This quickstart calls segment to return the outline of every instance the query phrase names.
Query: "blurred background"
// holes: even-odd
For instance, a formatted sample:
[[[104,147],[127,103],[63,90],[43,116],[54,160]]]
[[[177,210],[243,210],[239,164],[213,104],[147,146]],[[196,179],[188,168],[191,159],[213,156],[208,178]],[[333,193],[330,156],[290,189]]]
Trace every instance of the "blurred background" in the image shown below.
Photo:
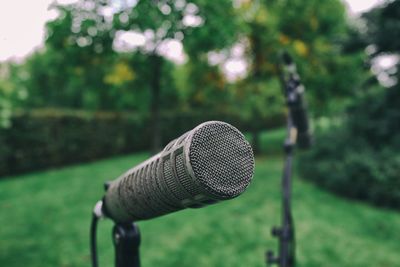
[[[317,144],[309,151],[297,153],[293,198],[294,217],[296,222],[298,266],[334,266],[391,267],[400,266],[400,134],[400,59],[400,1],[358,0],[252,0],[59,0],[25,1],[15,0],[1,3],[0,15],[0,265],[5,266],[89,266],[89,226],[92,207],[103,194],[103,183],[114,178],[160,149],[177,136],[206,120],[221,120],[229,122],[245,133],[257,155],[255,179],[248,191],[237,199],[203,209],[185,211],[141,223],[143,266],[264,266],[264,250],[276,248],[277,243],[270,235],[270,228],[280,222],[280,182],[286,110],[278,75],[279,54],[285,49],[293,56],[304,86]],[[112,266],[111,222],[107,221],[100,224],[99,243],[100,266]]]

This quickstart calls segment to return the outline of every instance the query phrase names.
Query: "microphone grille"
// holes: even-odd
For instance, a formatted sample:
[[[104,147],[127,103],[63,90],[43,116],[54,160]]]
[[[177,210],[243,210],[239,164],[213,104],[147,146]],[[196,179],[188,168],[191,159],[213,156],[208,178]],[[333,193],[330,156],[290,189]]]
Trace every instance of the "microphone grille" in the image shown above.
[[[189,150],[189,159],[194,175],[208,192],[218,199],[226,199],[233,198],[241,194],[247,188],[250,183],[254,173],[254,158],[251,146],[245,139],[242,133],[234,127],[229,124],[217,121],[203,123],[194,130]]]

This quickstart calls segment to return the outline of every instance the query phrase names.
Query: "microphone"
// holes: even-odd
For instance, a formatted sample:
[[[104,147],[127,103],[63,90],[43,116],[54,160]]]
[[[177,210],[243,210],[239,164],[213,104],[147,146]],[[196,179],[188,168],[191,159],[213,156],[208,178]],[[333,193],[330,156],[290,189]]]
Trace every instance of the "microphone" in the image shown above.
[[[159,153],[129,170],[110,184],[103,200],[102,213],[118,223],[128,223],[136,221],[149,219],[187,208],[197,208],[209,205],[217,202],[234,198],[244,192],[249,185],[253,177],[255,164],[252,148],[241,132],[231,125],[220,121],[210,121],[201,124],[171,142]]]
[[[304,97],[305,88],[300,81],[300,77],[297,72],[297,68],[289,54],[285,52],[282,56],[286,71],[289,77],[286,82],[285,89],[285,93],[290,114],[293,123],[297,130],[297,143],[300,148],[304,149],[308,148],[312,145],[313,141],[312,135],[310,130],[308,117],[307,112],[307,106]]]

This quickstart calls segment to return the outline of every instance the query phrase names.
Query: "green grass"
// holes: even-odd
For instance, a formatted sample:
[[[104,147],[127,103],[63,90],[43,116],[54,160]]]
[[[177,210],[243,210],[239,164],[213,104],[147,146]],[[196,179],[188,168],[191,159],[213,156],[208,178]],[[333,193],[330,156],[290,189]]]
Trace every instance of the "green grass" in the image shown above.
[[[148,157],[145,153],[55,170],[29,174],[0,181],[0,266],[14,267],[29,266],[48,267],[89,266],[88,237],[91,210],[94,204],[102,195],[102,182],[112,179],[130,167]],[[270,228],[280,222],[280,204],[279,181],[281,174],[282,162],[280,158],[258,158],[256,165],[256,173],[254,181],[248,191],[236,199],[198,210],[186,210],[152,220],[139,223],[142,234],[141,254],[144,267],[157,266],[186,266],[191,267],[218,266],[250,266],[259,267],[264,266],[264,250],[276,248],[277,242],[270,235]],[[320,190],[310,184],[296,179],[294,185],[294,216],[296,223],[299,266],[306,267],[358,267],[400,267],[400,214],[392,211],[381,210],[363,204],[342,199]],[[113,266],[113,247],[111,241],[112,222],[101,220],[98,234],[99,240],[100,266]]]

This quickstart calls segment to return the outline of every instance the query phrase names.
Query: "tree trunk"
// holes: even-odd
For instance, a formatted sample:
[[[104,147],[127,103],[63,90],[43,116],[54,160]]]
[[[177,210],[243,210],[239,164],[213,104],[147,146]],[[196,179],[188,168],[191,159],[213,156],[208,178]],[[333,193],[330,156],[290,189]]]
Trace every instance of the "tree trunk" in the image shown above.
[[[151,150],[154,154],[159,151],[161,147],[161,137],[162,137],[160,121],[160,106],[161,80],[162,64],[163,62],[161,57],[157,55],[153,54],[150,58],[150,62],[152,70],[151,85],[150,113],[151,131],[152,138],[151,143]]]

